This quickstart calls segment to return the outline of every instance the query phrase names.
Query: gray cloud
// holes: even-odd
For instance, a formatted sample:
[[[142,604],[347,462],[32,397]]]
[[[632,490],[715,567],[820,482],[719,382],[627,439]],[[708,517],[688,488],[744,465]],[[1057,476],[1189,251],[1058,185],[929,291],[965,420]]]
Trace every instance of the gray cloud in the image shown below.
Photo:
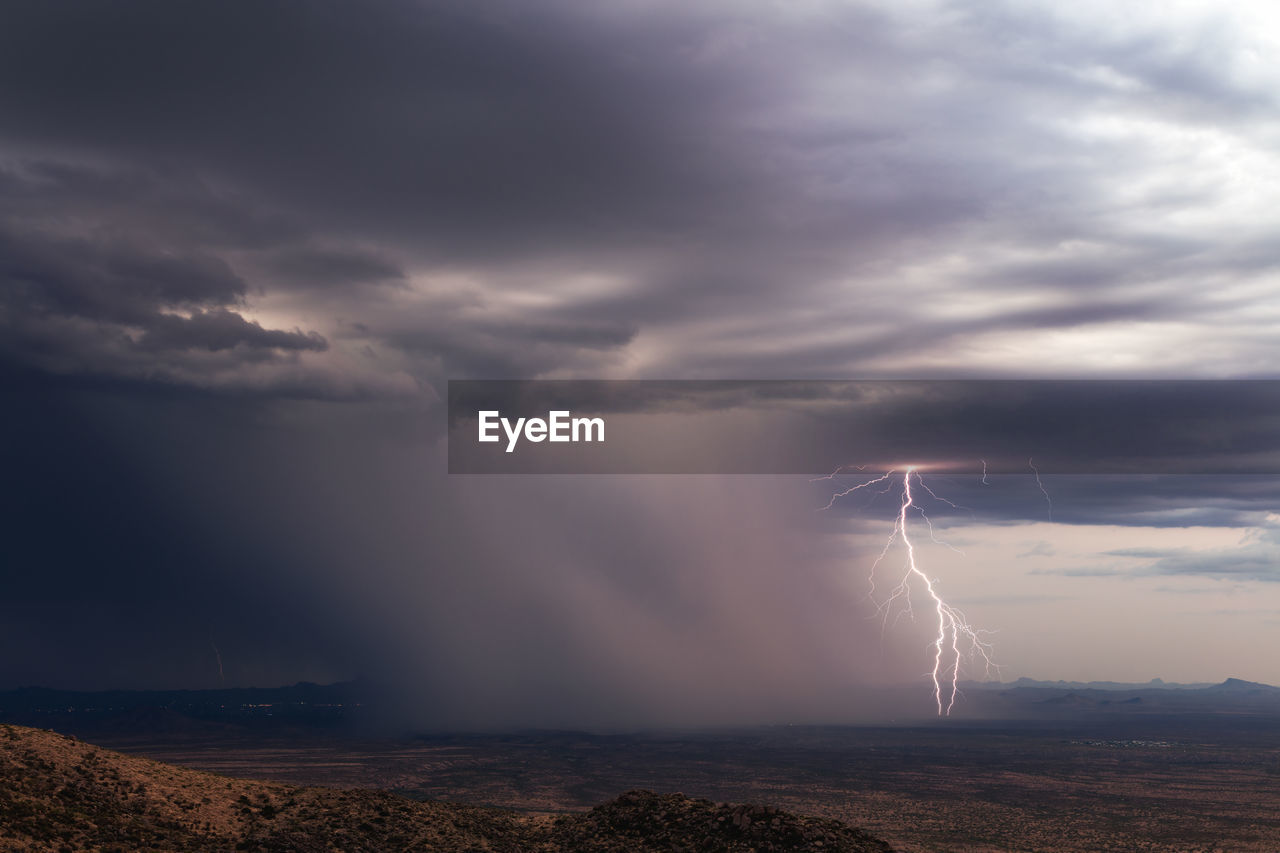
[[[294,282],[303,287],[333,286],[385,282],[400,282],[404,277],[404,271],[392,262],[371,252],[317,248],[288,248],[268,257],[264,263],[268,270],[285,280]]]
[[[1047,576],[1057,576],[1075,578],[1120,577],[1124,577],[1127,573],[1116,568],[1100,567],[1068,567],[1059,569],[1034,569],[1028,574]]]
[[[26,309],[33,313],[47,313],[121,323],[144,322],[159,308],[202,308],[236,303],[244,296],[245,285],[220,258],[206,256],[177,257],[120,241],[93,242],[86,240],[59,239],[32,233],[17,235],[10,233],[3,236],[0,273],[9,285],[10,310]]]
[[[1150,574],[1165,575],[1189,575],[1214,578],[1271,582],[1280,582],[1280,548],[1272,547],[1268,549],[1246,548],[1227,550],[1186,552],[1170,554],[1154,561],[1148,570]]]
[[[167,247],[133,243],[125,239],[68,238],[33,231],[17,232],[0,233],[0,326],[6,333],[0,352],[12,366],[74,376],[92,376],[208,387],[215,384],[245,385],[247,370],[294,360],[299,352],[323,352],[329,345],[319,333],[269,329],[241,315],[248,286],[222,259],[196,251],[177,253]]]
[[[823,376],[846,374],[1259,374],[1275,347],[1256,317],[1259,281],[1277,268],[1272,230],[1228,174],[1240,162],[1273,168],[1264,122],[1275,99],[1267,76],[1242,72],[1237,57],[1254,48],[1244,20],[1138,16],[1126,25],[1046,7],[953,3],[935,13],[833,4],[794,14],[761,5],[590,10],[572,2],[451,7],[372,3],[355,9],[282,2],[234,8],[135,2],[121,15],[90,4],[10,4],[0,65],[1,143],[26,180],[8,204],[15,214],[52,216],[74,204],[84,228],[121,214],[129,227],[164,236],[167,250],[221,257],[238,271],[255,271],[248,298],[282,297],[321,334],[399,353],[381,366],[436,385],[448,375],[593,373],[701,376]],[[545,346],[530,357],[525,335],[500,342],[484,330],[520,322],[513,296],[525,293],[584,346]],[[455,321],[476,334],[434,323],[441,276],[484,306]],[[359,385],[358,371],[335,350],[328,371]],[[397,292],[370,299],[362,284],[395,281]],[[1064,334],[1061,345],[1037,345],[1044,332]],[[1140,331],[1165,323],[1163,344]],[[626,327],[603,344],[598,329]]]
[[[266,330],[259,323],[247,321],[238,314],[225,309],[212,309],[208,311],[196,311],[189,317],[166,314],[160,315],[148,327],[138,342],[141,348],[155,350],[186,350],[202,348],[214,352],[242,347],[253,350],[304,350],[323,351],[329,346],[324,338],[313,332]]]
[[[1023,552],[1018,555],[1019,559],[1037,556],[1053,556],[1056,552],[1055,547],[1050,543],[1046,541],[1039,541]]]
[[[1249,533],[1238,547],[1226,549],[1158,548],[1131,548],[1109,551],[1106,555],[1137,558],[1147,563],[1135,572],[1148,575],[1195,576],[1219,580],[1280,582],[1280,531],[1274,513],[1268,513]]]

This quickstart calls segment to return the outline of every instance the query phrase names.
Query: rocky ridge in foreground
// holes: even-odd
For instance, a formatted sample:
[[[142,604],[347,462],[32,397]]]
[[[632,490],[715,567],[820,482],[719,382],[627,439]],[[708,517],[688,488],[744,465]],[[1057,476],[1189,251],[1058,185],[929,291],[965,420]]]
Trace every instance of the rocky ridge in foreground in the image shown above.
[[[889,853],[890,847],[875,837],[837,821],[801,816],[764,806],[717,804],[680,795],[633,791],[583,814],[530,816],[504,810],[437,802],[418,802],[381,791],[303,787],[235,779],[110,751],[50,731],[3,725],[0,729],[0,851],[191,851],[195,853],[235,850],[305,853],[380,851],[489,851],[493,853],[547,853],[560,850],[625,851],[843,851],[847,853]]]

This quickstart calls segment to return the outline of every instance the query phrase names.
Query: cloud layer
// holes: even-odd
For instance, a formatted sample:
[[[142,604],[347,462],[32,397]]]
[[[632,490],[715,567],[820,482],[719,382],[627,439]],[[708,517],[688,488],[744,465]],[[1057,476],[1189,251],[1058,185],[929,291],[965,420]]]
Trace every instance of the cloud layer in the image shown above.
[[[442,463],[448,378],[1276,378],[1280,204],[1278,21],[1266,5],[949,2],[862,3],[312,2],[273,0],[251,4],[16,0],[0,9],[0,378],[5,392],[5,541],[20,567],[1,607],[5,643],[36,650],[0,668],[0,681],[65,686],[208,686],[210,636],[244,684],[382,671],[419,686],[440,720],[666,720],[710,720],[728,695],[745,718],[840,717],[842,685],[916,672],[916,637],[884,655],[847,567],[861,506],[819,516],[820,494],[788,484],[449,479]],[[1261,531],[1239,551],[1210,546],[1067,564],[1068,548],[1017,541],[1018,572],[1070,585],[1069,571],[1118,571],[1272,586],[1274,486],[1245,476],[1231,481],[1053,479],[1054,519],[1070,529],[1211,527]],[[997,493],[970,479],[947,484],[962,506],[986,494],[985,524],[1007,530],[1041,523],[1042,496],[1024,476]],[[1026,591],[1027,601],[1071,600],[1065,587]],[[929,418],[906,413],[896,426],[929,432]],[[1152,651],[1149,675],[1175,676]]]
[[[591,9],[570,1],[466,7],[374,2],[357,8],[284,2],[235,7],[137,2],[110,9],[88,3],[8,5],[0,61],[6,274],[9,316],[45,312],[41,329],[22,322],[9,360],[63,373],[94,371],[199,385],[294,384],[308,374],[312,392],[398,394],[454,376],[823,377],[845,375],[1273,375],[1275,130],[1276,71],[1263,7],[1116,16],[1107,7],[974,3],[655,6]],[[247,324],[233,332],[222,314],[224,358],[196,361],[125,341],[152,314],[195,307],[236,312]],[[137,273],[103,278],[99,266],[129,257]],[[93,291],[101,300],[69,308],[57,299]],[[296,363],[263,377],[263,359]]]

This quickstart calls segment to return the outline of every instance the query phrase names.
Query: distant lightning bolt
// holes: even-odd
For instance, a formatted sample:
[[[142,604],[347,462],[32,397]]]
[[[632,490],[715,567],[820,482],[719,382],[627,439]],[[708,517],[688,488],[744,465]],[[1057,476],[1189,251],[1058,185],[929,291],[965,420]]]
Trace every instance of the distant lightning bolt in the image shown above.
[[[816,482],[820,480],[829,480],[833,479],[846,470],[851,468],[860,471],[865,470],[866,465],[841,465],[834,469],[830,474],[810,479],[809,482]]]
[[[953,503],[937,497],[923,481],[914,467],[907,467],[901,478],[902,490],[901,502],[893,529],[883,549],[872,565],[868,578],[871,598],[875,600],[875,580],[876,570],[897,540],[901,539],[907,555],[905,574],[883,602],[877,602],[877,611],[881,616],[883,631],[896,602],[902,602],[894,621],[904,613],[914,619],[910,593],[913,580],[922,585],[930,600],[937,617],[938,632],[933,642],[933,666],[930,674],[938,715],[950,715],[957,698],[959,675],[962,658],[981,657],[988,677],[994,665],[991,646],[983,639],[984,632],[972,627],[959,610],[946,603],[938,592],[934,582],[917,565],[914,544],[908,534],[908,515],[913,509],[924,519],[934,540],[932,525],[924,511],[915,501],[912,489],[912,480],[927,493],[941,501],[955,507]],[[838,498],[889,480],[897,471],[891,470],[881,476],[858,484],[834,495],[824,509],[829,509]]]
[[[215,643],[211,638],[211,645],[215,654],[221,683],[225,686],[225,678],[222,659],[218,648]]]
[[[1048,520],[1052,522],[1052,502],[1050,497],[1041,480],[1039,472],[1033,462],[1033,458],[1028,458],[1028,464],[1034,472],[1037,485],[1042,493],[1048,505]]]
[[[983,470],[981,483],[984,485],[989,485],[988,476],[987,463],[985,459],[981,459]]]

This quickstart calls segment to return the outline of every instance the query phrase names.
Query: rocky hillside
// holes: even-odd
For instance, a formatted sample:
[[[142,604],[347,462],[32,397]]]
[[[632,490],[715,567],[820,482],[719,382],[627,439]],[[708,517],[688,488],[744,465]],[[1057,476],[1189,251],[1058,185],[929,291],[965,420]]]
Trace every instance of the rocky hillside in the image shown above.
[[[647,791],[632,791],[583,815],[557,817],[545,837],[553,850],[585,850],[624,853],[631,851],[819,851],[892,851],[888,845],[868,833],[833,820],[799,816],[766,806],[718,804],[677,794],[658,795]]]
[[[414,801],[378,791],[299,787],[234,779],[117,753],[48,731],[0,725],[0,851],[286,851],[304,853],[327,851],[472,851],[536,853],[561,850],[645,851],[889,851],[890,847],[866,833],[834,821],[793,815],[763,806],[717,804],[680,795],[633,791],[581,815],[539,816],[453,804]]]

